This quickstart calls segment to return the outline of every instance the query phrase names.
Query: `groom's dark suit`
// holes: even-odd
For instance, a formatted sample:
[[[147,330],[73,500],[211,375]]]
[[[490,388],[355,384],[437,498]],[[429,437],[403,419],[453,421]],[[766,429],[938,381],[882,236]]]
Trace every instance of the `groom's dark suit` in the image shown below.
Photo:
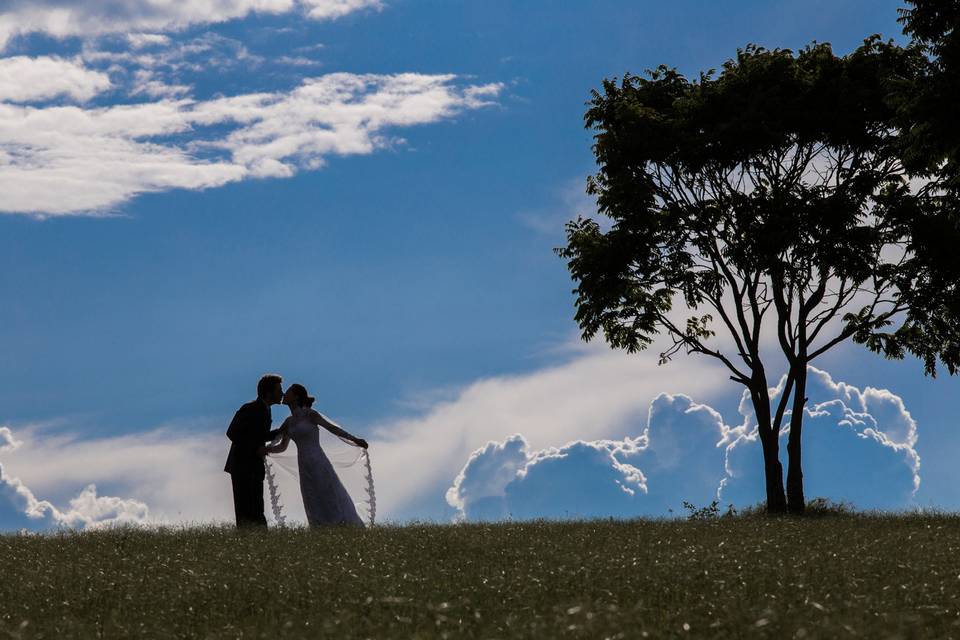
[[[260,399],[242,405],[236,413],[227,431],[227,436],[232,442],[224,470],[231,474],[237,526],[252,525],[267,526],[264,514],[263,485],[265,469],[262,457],[258,455],[258,449],[274,438],[280,430],[270,431],[271,417],[269,405]]]

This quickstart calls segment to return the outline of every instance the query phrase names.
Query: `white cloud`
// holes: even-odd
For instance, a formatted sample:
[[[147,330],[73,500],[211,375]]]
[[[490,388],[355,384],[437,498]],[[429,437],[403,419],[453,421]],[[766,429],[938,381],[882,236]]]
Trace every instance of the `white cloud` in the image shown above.
[[[384,6],[380,0],[302,0],[302,3],[307,10],[308,17],[319,20],[339,18],[351,13],[364,9],[380,9]]]
[[[651,404],[646,424],[637,437],[620,440],[574,441],[558,448],[533,449],[521,435],[489,443],[473,452],[447,492],[448,503],[467,519],[665,515],[680,512],[683,500],[702,507],[715,499],[743,507],[764,500],[762,463],[749,401],[741,402],[741,425],[727,426],[718,412],[683,395],[660,394]],[[870,388],[861,390],[844,383],[835,383],[827,373],[811,367],[808,395],[815,402],[808,408],[804,428],[805,492],[808,499],[820,496],[851,503],[860,508],[907,508],[920,484],[920,460],[915,450],[918,428],[900,398],[889,391]]]
[[[568,362],[521,375],[503,376],[480,380],[439,401],[417,417],[387,421],[376,427],[370,439],[380,506],[386,518],[418,517],[421,505],[442,503],[451,479],[464,467],[463,461],[490,441],[505,442],[501,459],[515,459],[518,448],[548,449],[553,445],[572,441],[620,438],[632,431],[648,412],[651,403],[663,389],[680,390],[708,398],[733,388],[722,371],[713,362],[689,358],[658,368],[654,356],[629,354],[611,350],[600,343],[582,346]],[[481,481],[461,481],[461,489],[482,496],[500,481],[488,473]],[[524,443],[509,442],[509,437],[522,432]]]
[[[505,516],[504,493],[507,486],[527,464],[530,457],[528,442],[520,435],[513,435],[502,442],[491,442],[471,454],[466,464],[454,480],[453,486],[447,491],[446,497],[449,504],[457,509],[467,518],[491,519]]]
[[[192,89],[191,85],[177,84],[170,84],[161,79],[157,78],[154,72],[146,69],[141,69],[134,72],[133,85],[130,91],[130,96],[146,95],[153,98],[178,99],[190,93]]]
[[[48,524],[72,527],[95,527],[110,524],[143,522],[147,519],[149,511],[145,503],[136,500],[97,495],[96,485],[88,484],[76,496],[69,500],[68,505],[65,509],[58,509],[51,501],[38,499],[32,490],[18,477],[11,475],[4,463],[0,465],[0,494],[6,492],[30,519],[46,519]],[[0,427],[0,454],[10,454],[18,450],[16,459],[20,460],[25,453],[29,457],[31,445],[29,436],[25,441],[16,439],[10,427]]]
[[[639,435],[618,440],[604,439],[591,441],[577,440],[558,447],[535,449],[528,444],[523,436],[517,435],[500,444],[494,442],[473,453],[447,494],[448,503],[458,510],[459,516],[468,519],[601,517],[606,516],[667,515],[670,510],[679,511],[684,500],[703,505],[716,498],[718,487],[725,476],[723,442],[732,430],[711,407],[693,402],[688,396],[661,393],[646,406],[646,425],[636,430]]]
[[[499,84],[459,87],[452,75],[401,74],[386,76],[337,73],[304,80],[300,86],[289,92],[257,93],[199,101],[186,98],[86,109],[73,106],[37,107],[0,104],[0,181],[4,198],[0,206],[4,212],[46,215],[105,213],[140,193],[180,188],[203,189],[253,177],[287,177],[302,168],[316,169],[328,155],[368,154],[392,144],[389,129],[429,123],[452,117],[465,110],[488,106],[501,89]]]
[[[14,438],[13,434],[10,428],[3,425],[0,429],[0,453],[11,452],[20,447],[22,443]]]
[[[212,32],[207,32],[185,40],[174,41],[166,36],[155,34],[130,34],[125,42],[119,44],[115,38],[96,42],[85,42],[78,59],[95,68],[105,68],[110,73],[115,92],[133,97],[146,96],[154,98],[179,98],[190,94],[193,88],[190,82],[191,76],[200,76],[211,71],[221,73],[241,69],[247,72],[258,71],[268,59],[251,52],[243,42]]]
[[[139,434],[82,440],[77,434],[51,432],[49,428],[28,426],[16,429],[21,443],[15,452],[5,453],[1,470],[2,481],[25,514],[48,524],[78,527],[123,522],[155,523],[229,521],[233,516],[229,477],[222,470],[227,451],[226,438],[207,434],[163,428]],[[102,486],[126,497],[99,496],[96,486]],[[58,508],[55,504],[64,502],[66,507]]]
[[[161,34],[139,33],[129,33],[126,37],[131,47],[135,49],[139,49],[156,46],[166,46],[170,44],[170,37]]]
[[[57,509],[50,501],[37,499],[29,488],[18,478],[8,476],[4,470],[4,466],[0,463],[0,486],[6,486],[22,504],[23,511],[30,519],[48,519],[49,524],[77,528],[93,528],[117,524],[138,524],[146,521],[149,510],[145,504],[136,500],[105,496],[98,496],[96,487],[93,483],[86,487],[75,497],[70,500],[66,510]]]
[[[457,509],[461,518],[469,520],[483,520],[545,518],[603,517],[623,511],[623,505],[648,492],[648,479],[640,469],[619,458],[637,453],[637,441],[574,441],[560,448],[532,451],[522,436],[516,435],[502,443],[491,443],[474,453],[447,493],[447,502]]]
[[[805,409],[803,448],[804,491],[807,498],[822,497],[848,502],[865,509],[902,508],[909,506],[920,486],[920,458],[916,449],[918,437],[917,425],[900,397],[888,390],[868,387],[862,390],[842,382],[835,382],[828,373],[811,367],[807,392],[810,401]],[[762,470],[756,462],[760,454],[753,413],[745,397],[741,403],[741,413],[745,419],[730,439],[727,464],[730,476],[721,492],[721,499],[742,504],[763,500]],[[781,434],[781,448],[785,474],[788,467],[785,450],[787,432],[785,428]]]
[[[343,427],[370,440],[380,519],[447,518],[451,514],[443,496],[467,455],[490,440],[506,438],[520,430],[527,436],[523,446],[547,448],[550,442],[621,437],[644,413],[661,388],[682,388],[707,397],[730,384],[719,370],[691,360],[658,368],[648,359],[613,351],[601,345],[578,345],[566,362],[528,373],[483,379],[437,399],[415,417],[385,421],[372,428],[347,424]],[[93,439],[47,427],[17,427],[15,436],[20,446],[2,459],[6,473],[52,504],[64,504],[90,483],[148,507],[148,522],[230,521],[233,517],[229,478],[221,469],[229,446],[219,426],[206,424],[160,429],[137,434]],[[302,520],[297,490],[286,475],[280,474],[282,493],[292,520]],[[362,473],[355,467],[340,472],[352,495],[362,496]],[[13,440],[13,433],[0,432],[1,442]],[[325,444],[333,460],[337,457],[335,447]]]
[[[322,66],[322,62],[302,56],[279,56],[275,61],[279,63],[297,67],[307,67]]]
[[[108,74],[87,69],[79,59],[70,60],[54,56],[31,57],[21,56],[10,57],[0,58],[0,102],[29,102],[64,96],[80,102],[88,101],[94,96],[110,88],[111,84]]]
[[[681,514],[684,499],[702,506],[716,498],[742,506],[763,500],[761,460],[748,404],[741,405],[741,423],[729,426],[717,411],[682,394],[660,393],[667,388],[714,399],[734,389],[718,367],[696,359],[684,359],[660,368],[649,358],[612,351],[600,345],[583,345],[572,351],[568,361],[524,374],[484,379],[436,398],[415,417],[385,421],[374,427],[345,424],[345,428],[370,440],[380,519],[448,518],[451,508],[468,518],[665,515],[668,509]],[[221,469],[229,446],[218,423],[225,420],[94,440],[46,427],[0,427],[4,480],[23,509],[56,522],[90,526],[119,518],[155,523],[232,521],[230,479]],[[861,507],[899,508],[910,504],[921,471],[916,453],[917,427],[900,398],[887,390],[857,387],[834,381],[822,371],[811,369],[810,404],[804,439],[807,496],[847,500]],[[292,521],[303,520],[295,481],[280,472],[282,495]],[[362,497],[362,475],[357,467],[339,471],[353,496]],[[111,497],[99,496],[90,485],[107,489]],[[324,445],[334,460],[337,456],[332,440]]]
[[[378,0],[97,0],[7,0],[0,9],[0,51],[13,36],[32,33],[43,33],[57,38],[72,37],[88,38],[107,34],[176,31],[195,25],[219,23],[248,16],[253,13],[276,14],[298,11],[315,20],[335,19],[362,9],[379,9],[383,4]],[[134,36],[136,44],[149,44],[149,38]]]
[[[173,41],[165,36],[152,36],[132,35],[127,38],[126,46],[117,47],[117,41],[109,40],[83,43],[79,57],[89,64],[110,64],[115,70],[124,71],[148,70],[153,73],[165,72],[174,75],[186,72],[200,72],[211,69],[220,70],[241,63],[251,67],[256,67],[264,62],[265,58],[251,52],[242,41],[212,32],[205,32],[189,39]]]

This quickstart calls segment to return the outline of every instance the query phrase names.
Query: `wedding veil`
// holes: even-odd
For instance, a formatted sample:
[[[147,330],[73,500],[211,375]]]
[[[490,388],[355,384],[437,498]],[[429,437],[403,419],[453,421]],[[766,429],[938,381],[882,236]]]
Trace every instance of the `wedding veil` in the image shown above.
[[[353,499],[358,513],[368,526],[374,526],[376,517],[376,497],[369,452],[344,439],[335,436],[323,428],[317,427],[320,432],[320,443],[326,455],[335,468],[340,479]],[[305,522],[305,516],[300,498],[299,475],[296,446],[292,444],[284,453],[272,453],[265,457],[266,477],[271,510],[275,524],[282,526],[288,524],[288,519]],[[336,426],[340,426],[324,415],[325,419]]]

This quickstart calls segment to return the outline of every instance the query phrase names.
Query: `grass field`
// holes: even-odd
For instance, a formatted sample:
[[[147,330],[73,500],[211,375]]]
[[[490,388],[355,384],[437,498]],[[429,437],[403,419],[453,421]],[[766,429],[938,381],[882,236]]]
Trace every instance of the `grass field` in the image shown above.
[[[371,530],[280,530],[242,534],[228,528],[112,531],[0,537],[0,638],[126,637],[335,638],[513,638],[528,637],[639,638],[645,637],[788,638],[960,638],[960,518],[953,516],[839,516],[805,518],[725,517],[700,521],[606,521],[480,525],[379,527]]]

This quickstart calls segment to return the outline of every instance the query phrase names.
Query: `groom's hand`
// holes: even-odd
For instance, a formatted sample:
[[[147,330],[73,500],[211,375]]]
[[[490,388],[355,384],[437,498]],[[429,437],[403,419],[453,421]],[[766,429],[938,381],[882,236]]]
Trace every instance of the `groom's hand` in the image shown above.
[[[358,438],[355,442],[358,446],[364,449],[368,449],[368,444],[366,440],[359,438]]]

